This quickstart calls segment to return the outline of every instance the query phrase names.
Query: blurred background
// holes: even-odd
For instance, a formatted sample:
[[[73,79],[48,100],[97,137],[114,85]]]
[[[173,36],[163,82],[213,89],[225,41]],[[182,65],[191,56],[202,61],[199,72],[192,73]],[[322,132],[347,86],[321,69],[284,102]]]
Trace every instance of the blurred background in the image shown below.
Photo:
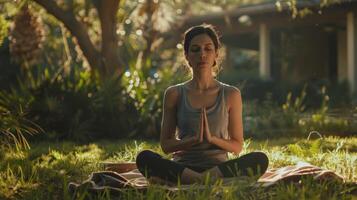
[[[185,0],[105,0],[58,0],[54,1],[38,0],[17,1],[0,0],[0,136],[3,144],[27,147],[29,141],[56,141],[69,140],[81,142],[88,142],[100,139],[141,138],[158,139],[160,132],[163,92],[169,86],[189,79],[190,75],[185,71],[182,40],[183,32],[191,26],[205,23],[214,24],[222,39],[222,70],[216,79],[236,86],[241,90],[244,103],[244,130],[246,138],[307,137],[312,130],[324,135],[348,136],[357,134],[357,44],[356,1],[330,1],[212,0],[189,1]]]

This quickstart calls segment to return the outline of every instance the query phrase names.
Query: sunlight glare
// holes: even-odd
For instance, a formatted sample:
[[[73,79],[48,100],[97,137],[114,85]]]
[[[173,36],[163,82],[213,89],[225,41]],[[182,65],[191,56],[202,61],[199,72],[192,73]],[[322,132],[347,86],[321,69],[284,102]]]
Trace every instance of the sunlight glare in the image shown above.
[[[130,77],[131,74],[130,71],[127,71],[123,74],[127,77]]]

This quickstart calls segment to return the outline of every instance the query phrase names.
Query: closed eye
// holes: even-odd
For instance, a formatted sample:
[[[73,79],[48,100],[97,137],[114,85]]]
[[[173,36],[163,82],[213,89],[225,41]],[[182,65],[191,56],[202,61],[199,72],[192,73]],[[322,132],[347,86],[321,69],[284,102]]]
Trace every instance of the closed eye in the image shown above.
[[[199,52],[201,48],[197,46],[193,47],[191,47],[191,51],[194,52]]]
[[[214,49],[213,44],[209,43],[208,43],[206,44],[205,44],[203,48],[204,48],[205,51],[212,51]],[[201,49],[202,48],[198,45],[192,45],[190,49],[191,52],[199,52]]]
[[[208,51],[212,51],[214,49],[211,47],[206,47],[205,50]]]

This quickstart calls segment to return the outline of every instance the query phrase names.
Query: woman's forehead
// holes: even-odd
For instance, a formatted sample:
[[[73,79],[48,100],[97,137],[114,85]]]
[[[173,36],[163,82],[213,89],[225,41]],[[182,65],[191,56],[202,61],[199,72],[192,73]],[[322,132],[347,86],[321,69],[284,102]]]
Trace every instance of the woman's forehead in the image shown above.
[[[190,45],[192,46],[193,45],[213,45],[213,42],[211,38],[206,34],[202,34],[198,35],[192,38]]]

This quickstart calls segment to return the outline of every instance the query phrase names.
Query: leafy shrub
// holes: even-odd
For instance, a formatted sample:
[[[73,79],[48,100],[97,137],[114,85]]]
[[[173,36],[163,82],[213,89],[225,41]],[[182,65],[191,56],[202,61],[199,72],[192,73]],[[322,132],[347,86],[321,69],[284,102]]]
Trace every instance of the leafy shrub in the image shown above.
[[[26,138],[27,135],[33,135],[42,132],[42,129],[30,119],[28,118],[27,114],[29,106],[26,98],[21,98],[24,96],[19,94],[16,90],[12,90],[11,94],[0,90],[0,140],[0,144],[10,147],[14,146],[18,150],[25,148],[26,149],[30,148]]]
[[[287,93],[286,102],[281,106],[277,103],[273,101],[271,95],[268,95],[265,100],[261,103],[255,101],[252,103],[245,103],[244,107],[244,126],[245,134],[249,137],[263,138],[272,137],[299,135],[299,128],[297,123],[301,114],[304,110],[305,91],[303,89],[299,97],[292,98],[291,93]]]
[[[306,105],[310,98],[316,98],[308,96],[308,85],[305,85],[298,96],[294,96],[290,91],[286,96],[286,101],[281,105],[273,100],[270,94],[266,98],[261,104],[259,101],[246,102],[244,106],[244,126],[245,134],[249,137],[262,137],[260,138],[287,136],[305,136],[312,131],[317,131],[323,134],[338,135],[354,135],[357,131],[357,121],[354,120],[356,111],[347,111],[348,107],[344,109],[336,110],[331,110],[330,98],[327,92],[327,87],[323,86],[319,89],[318,94],[320,94],[320,102],[315,102],[315,104],[321,106],[316,108]]]
[[[243,98],[249,101],[257,100],[260,104],[261,103],[266,100],[266,96],[270,96],[272,101],[273,101],[279,105],[286,103],[286,95],[291,92],[291,98],[295,98],[300,95],[302,90],[306,92],[304,101],[305,109],[316,109],[320,108],[324,97],[324,94],[321,93],[321,88],[325,87],[326,91],[329,91],[329,95],[330,101],[328,102],[330,107],[336,107],[347,106],[351,104],[351,101],[347,82],[337,83],[332,82],[325,80],[315,80],[309,81],[299,84],[292,84],[287,82],[283,82],[274,80],[246,80],[236,84],[241,89]]]
[[[301,117],[298,122],[301,129],[305,132],[309,132],[317,130],[318,131],[325,134],[346,135],[357,133],[357,122],[353,118],[353,113],[346,111],[333,114],[334,113],[329,113],[329,104],[330,98],[327,93],[327,89],[323,86],[320,92],[323,96],[320,108],[316,111],[307,116]]]
[[[135,66],[131,66],[122,77],[109,77],[106,79],[99,79],[96,73],[92,73],[78,66],[73,66],[68,74],[46,68],[41,66],[38,66],[23,74],[19,84],[20,86],[13,90],[17,99],[26,99],[29,118],[41,126],[47,133],[42,138],[61,140],[62,139],[73,139],[79,141],[86,141],[99,138],[149,137],[158,137],[160,132],[160,127],[162,108],[162,96],[165,89],[179,79],[180,74],[171,69],[167,68],[146,70],[138,70]],[[149,61],[147,65],[151,65]]]
[[[54,137],[58,139],[73,139],[83,141],[104,137],[114,137],[121,138],[126,137],[133,127],[134,119],[137,111],[130,104],[130,102],[126,102],[120,84],[120,79],[116,78],[108,78],[107,80],[93,79],[88,71],[78,69],[74,69],[70,76],[60,76],[54,79],[46,79],[32,89],[30,89],[35,98],[31,103],[31,115],[46,131],[55,132]]]
[[[149,70],[145,70],[145,68],[151,68],[151,60],[145,62],[147,66],[143,66],[144,70],[139,70],[133,65],[126,71],[122,80],[122,84],[125,90],[126,101],[132,102],[139,114],[139,119],[137,119],[137,123],[138,127],[133,135],[150,137],[158,138],[160,133],[161,115],[162,117],[163,96],[165,89],[169,86],[179,82],[186,78],[183,72],[178,69],[174,69],[163,66],[159,69],[152,68]]]

